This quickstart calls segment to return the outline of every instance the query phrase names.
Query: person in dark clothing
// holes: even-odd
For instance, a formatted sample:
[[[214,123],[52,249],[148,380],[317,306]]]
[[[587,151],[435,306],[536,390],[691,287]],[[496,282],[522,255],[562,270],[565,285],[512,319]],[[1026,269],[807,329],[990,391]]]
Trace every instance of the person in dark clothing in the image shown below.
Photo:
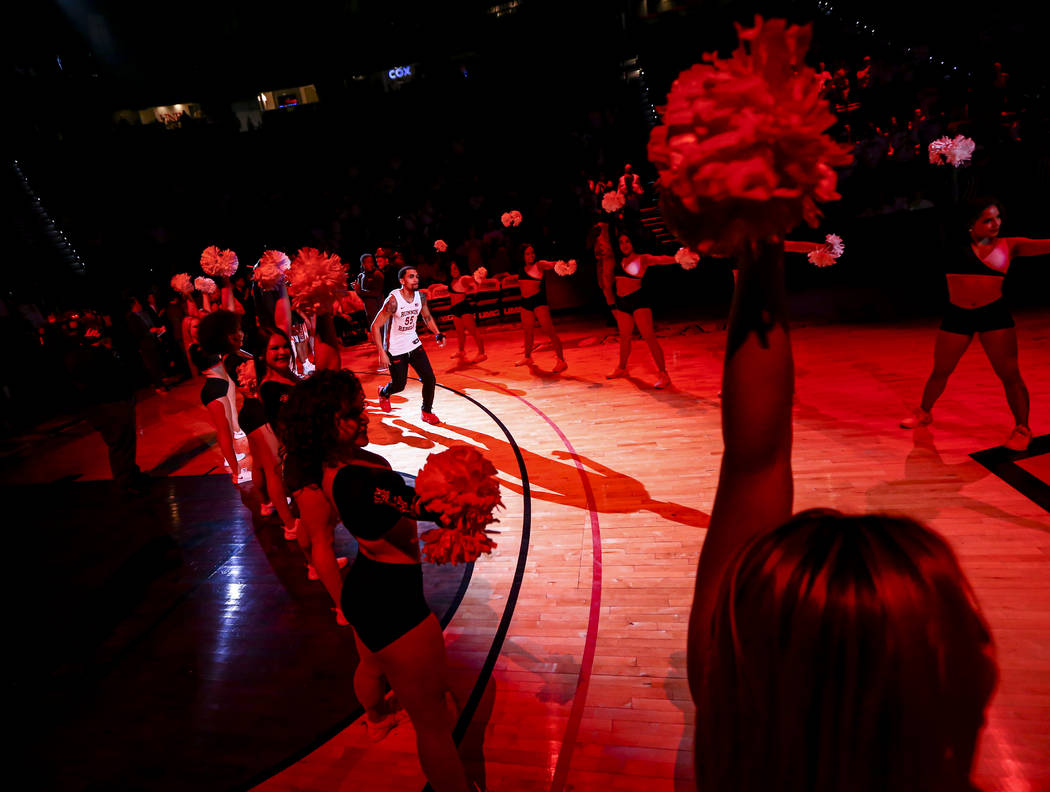
[[[375,316],[383,306],[385,297],[388,292],[384,290],[384,281],[383,272],[377,268],[375,257],[367,252],[360,257],[361,269],[354,282],[353,288],[364,302],[367,316],[367,324],[370,325]]]
[[[253,354],[260,352],[256,347],[256,341],[258,322],[257,304],[254,298],[253,289],[254,282],[244,278],[242,274],[237,274],[232,281],[233,296],[243,307],[244,311],[241,317],[242,327],[245,331],[245,342],[247,346],[247,350]]]
[[[159,327],[150,312],[144,308],[138,298],[132,296],[128,301],[128,312],[126,318],[129,332],[137,347],[144,366],[151,380],[152,386],[157,393],[166,393],[169,389],[164,380],[164,368],[159,343],[165,331],[162,324]]]
[[[173,362],[175,371],[180,382],[189,379],[192,375],[187,349],[185,345],[182,330],[186,316],[185,300],[177,293],[171,292],[168,303],[164,307],[163,317],[166,330],[165,337],[168,344],[168,353]]]
[[[108,461],[113,478],[124,493],[135,495],[144,493],[149,487],[149,477],[141,471],[136,462],[137,440],[136,415],[133,383],[128,369],[103,336],[101,321],[87,318],[82,325],[83,333],[80,342],[67,353],[66,366],[81,401],[86,406],[86,418],[93,428],[99,432],[108,449]]]
[[[384,297],[394,290],[400,288],[399,266],[396,262],[397,252],[388,248],[378,248],[375,255],[375,259],[377,267],[382,274],[384,287]]]

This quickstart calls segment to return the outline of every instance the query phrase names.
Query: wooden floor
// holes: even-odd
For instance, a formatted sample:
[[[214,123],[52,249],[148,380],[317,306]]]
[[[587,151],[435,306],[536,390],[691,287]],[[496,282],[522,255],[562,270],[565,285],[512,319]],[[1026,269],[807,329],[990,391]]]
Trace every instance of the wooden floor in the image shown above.
[[[498,327],[486,330],[489,359],[478,365],[457,365],[427,337],[424,341],[441,385],[434,408],[444,424],[435,428],[420,422],[418,382],[394,399],[392,414],[372,414],[371,447],[404,473],[415,474],[430,453],[457,443],[473,444],[495,462],[505,487],[498,549],[475,565],[465,593],[445,631],[456,694],[463,709],[461,750],[473,776],[491,790],[692,790],[690,750],[694,716],[685,678],[685,640],[693,577],[714,493],[721,451],[718,390],[725,332],[685,321],[659,326],[674,388],[652,390],[656,374],[643,343],[635,341],[630,379],[606,380],[616,361],[616,340],[599,320],[560,322],[569,369],[555,376],[549,346],[534,353],[540,369],[519,368],[521,331]],[[984,790],[1050,790],[1050,514],[1036,502],[1039,480],[1050,482],[1050,437],[1039,440],[1032,453],[985,466],[969,456],[1002,443],[1012,426],[1003,393],[978,345],[966,353],[927,429],[903,431],[896,424],[915,403],[931,363],[934,321],[907,324],[802,326],[793,330],[798,380],[795,419],[796,510],[820,505],[850,511],[907,512],[945,534],[954,546],[994,629],[1002,678],[983,734],[975,780]],[[319,743],[306,741],[287,755],[294,762],[256,787],[267,792],[423,789],[409,724],[373,745],[357,721]],[[151,396],[140,405],[140,465],[171,476],[218,474],[221,461],[192,383],[164,397]],[[35,437],[16,467],[5,465],[6,484],[105,477],[104,450],[98,437],[80,426]],[[1023,371],[1032,397],[1034,434],[1050,433],[1050,316],[1033,313],[1017,317]],[[370,395],[385,381],[367,347],[345,350],[343,364],[359,373]],[[998,474],[1009,468],[1029,473],[1009,483]],[[315,629],[339,631],[326,612]],[[260,564],[251,574],[273,577],[274,570]]]

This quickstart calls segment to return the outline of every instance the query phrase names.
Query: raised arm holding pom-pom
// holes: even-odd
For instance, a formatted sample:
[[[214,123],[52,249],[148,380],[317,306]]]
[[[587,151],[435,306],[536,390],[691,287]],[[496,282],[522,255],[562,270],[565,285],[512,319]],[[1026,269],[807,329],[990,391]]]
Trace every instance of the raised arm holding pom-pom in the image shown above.
[[[875,792],[879,790],[968,791],[976,741],[997,676],[990,634],[951,548],[937,533],[907,518],[884,515],[847,516],[830,510],[811,510],[791,517],[793,497],[791,461],[793,369],[784,298],[782,238],[803,220],[815,226],[820,214],[814,202],[836,199],[834,166],[848,161],[848,151],[822,133],[835,119],[822,104],[814,71],[804,64],[810,29],[756,17],[754,28],[738,27],[740,46],[728,60],[712,55],[680,76],[668,98],[667,125],[654,129],[648,150],[660,174],[661,206],[669,228],[693,250],[737,256],[740,268],[728,332],[723,384],[723,456],[712,515],[700,556],[688,635],[687,674],[697,708],[696,785],[705,792]],[[828,238],[828,258],[841,251],[841,240]]]
[[[907,518],[876,514],[852,516],[829,510],[810,510],[791,517],[793,492],[791,461],[793,366],[784,302],[781,245],[767,242],[743,258],[729,326],[723,384],[723,460],[711,519],[700,557],[689,631],[686,672],[698,710],[696,752],[699,789],[755,792],[769,790],[967,790],[977,738],[997,676],[991,636],[951,548],[937,533]]]

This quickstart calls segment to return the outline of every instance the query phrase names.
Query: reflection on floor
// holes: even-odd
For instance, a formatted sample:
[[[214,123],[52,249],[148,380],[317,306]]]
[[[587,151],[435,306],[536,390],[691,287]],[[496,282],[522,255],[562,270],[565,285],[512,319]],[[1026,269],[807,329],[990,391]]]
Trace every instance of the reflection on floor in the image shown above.
[[[278,521],[258,517],[258,505],[232,488],[225,476],[191,476],[160,479],[149,497],[123,502],[108,481],[23,486],[19,494],[36,505],[40,523],[49,533],[50,558],[64,574],[29,603],[27,657],[34,698],[32,734],[43,759],[61,745],[62,762],[41,762],[56,774],[47,788],[232,789],[265,777],[328,735],[335,734],[359,716],[349,673],[358,658],[350,631],[335,629],[329,598],[316,582],[307,581],[305,562],[296,542],[286,541]],[[470,567],[428,569],[428,599],[434,612],[447,617]],[[352,558],[356,544],[343,532],[338,550]]]

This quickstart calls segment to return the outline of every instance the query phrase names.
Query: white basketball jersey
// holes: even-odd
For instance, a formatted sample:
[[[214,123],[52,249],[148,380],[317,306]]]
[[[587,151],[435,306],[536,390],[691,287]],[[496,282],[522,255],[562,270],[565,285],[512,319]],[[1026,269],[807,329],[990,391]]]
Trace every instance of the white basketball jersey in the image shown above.
[[[422,308],[422,300],[419,290],[414,294],[412,302],[406,301],[398,288],[390,294],[396,301],[396,311],[390,323],[387,341],[387,347],[390,355],[400,355],[411,351],[421,345],[416,328],[417,320]]]

